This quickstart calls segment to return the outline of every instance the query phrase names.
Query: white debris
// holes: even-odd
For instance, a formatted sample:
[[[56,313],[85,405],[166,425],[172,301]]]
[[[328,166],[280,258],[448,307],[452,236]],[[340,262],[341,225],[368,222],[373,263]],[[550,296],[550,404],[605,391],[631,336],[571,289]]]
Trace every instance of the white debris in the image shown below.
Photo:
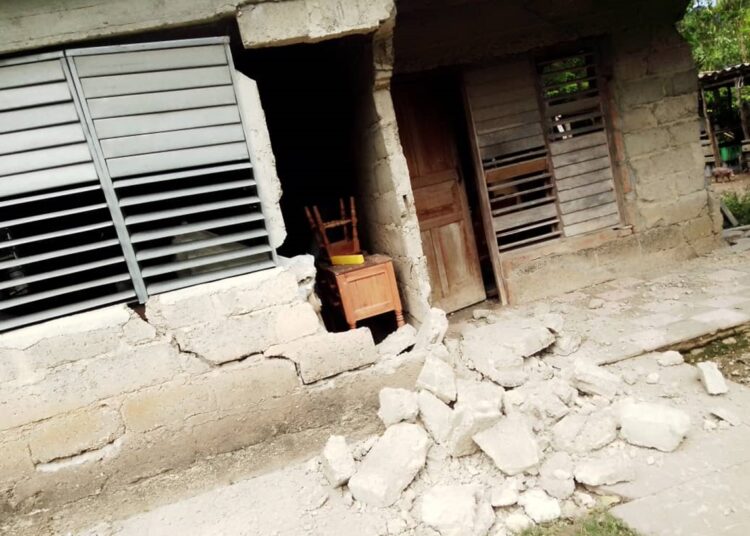
[[[520,497],[518,502],[524,509],[527,515],[536,523],[545,523],[553,521],[559,518],[561,514],[561,510],[559,502],[555,499],[549,496],[543,490],[535,489],[523,493]]]
[[[425,317],[417,333],[414,345],[414,350],[422,350],[441,343],[448,329],[448,321],[445,312],[436,308],[432,308]]]
[[[629,385],[635,385],[639,379],[639,375],[637,371],[630,369],[622,371],[621,376],[624,382]]]
[[[557,334],[561,333],[564,326],[564,318],[561,314],[557,313],[548,313],[543,315],[540,319],[543,325],[551,331]]]
[[[623,458],[609,456],[609,457],[589,459],[579,463],[576,467],[574,473],[575,480],[582,484],[590,486],[612,485],[617,483],[630,481],[635,478],[635,471],[630,461]]]
[[[667,367],[679,365],[684,363],[684,358],[680,352],[674,351],[667,351],[659,354],[657,358],[657,363],[663,367]]]
[[[709,395],[720,395],[728,392],[728,387],[724,378],[716,363],[710,362],[701,362],[696,365],[699,372],[699,377]]]
[[[425,427],[436,442],[442,444],[447,441],[452,431],[454,420],[453,410],[431,393],[428,391],[420,391],[418,395],[418,402],[420,417]]]
[[[457,397],[457,406],[469,407],[476,410],[483,411],[488,411],[501,410],[504,392],[503,388],[491,382],[485,381],[480,382],[471,380],[461,379],[456,379]]]
[[[505,480],[501,486],[496,487],[491,490],[490,500],[492,507],[505,507],[515,505],[518,501],[520,484],[516,478],[511,477]]]
[[[441,400],[446,403],[453,402],[456,398],[456,386],[455,375],[452,367],[443,361],[435,357],[430,355],[426,359],[423,367],[417,379],[416,386],[431,392]]]
[[[371,449],[379,439],[379,435],[370,435],[370,436],[354,444],[352,448],[352,452],[353,456],[356,461],[360,461]]]
[[[411,482],[419,471],[425,465],[428,446],[430,442],[428,436],[422,427],[415,424],[399,423],[388,428],[364,459],[355,473],[349,481],[349,489],[355,499],[371,506],[382,507],[389,506],[396,502],[403,491]]]
[[[732,426],[739,426],[742,422],[740,418],[737,414],[730,410],[726,408],[719,407],[715,407],[710,410],[711,414],[728,423]]]
[[[492,315],[492,311],[489,309],[478,308],[480,309],[475,309],[472,311],[472,315],[475,320],[487,319],[488,318]]]
[[[611,413],[607,411],[598,411],[586,416],[579,413],[568,415],[553,426],[552,430],[554,447],[570,453],[577,453],[581,454],[600,449],[614,441],[617,436],[617,422]]]
[[[409,390],[396,388],[383,388],[379,394],[379,399],[380,405],[378,415],[385,425],[388,426],[403,421],[412,422],[416,419],[419,409],[417,399],[417,394]]]
[[[329,438],[323,450],[320,461],[322,470],[329,482],[334,487],[338,487],[347,483],[355,470],[355,462],[350,449],[347,444],[345,437],[334,435]]]
[[[532,527],[534,523],[530,518],[520,511],[508,515],[505,519],[505,526],[511,534],[519,534]]]
[[[571,458],[567,453],[561,452],[556,452],[547,458],[540,468],[540,477],[538,481],[539,486],[548,494],[557,499],[563,500],[569,498],[573,493],[575,489],[575,483],[573,479],[573,463]]]
[[[602,308],[605,304],[605,300],[598,298],[593,298],[589,301],[588,305],[588,309],[598,309]]]
[[[491,428],[475,435],[474,440],[479,446],[493,461],[502,472],[512,476],[537,466],[539,462],[539,448],[535,437],[527,421],[522,416],[507,416]]]
[[[586,394],[597,395],[612,400],[620,390],[622,385],[622,380],[616,375],[586,360],[576,360],[573,373],[574,386],[580,391]]]
[[[455,457],[470,455],[478,450],[477,444],[473,441],[473,436],[495,425],[502,416],[501,411],[497,408],[465,405],[457,402],[453,415],[453,425],[446,444],[450,454]]]
[[[405,324],[389,335],[381,342],[377,345],[377,349],[380,355],[387,356],[398,355],[415,345],[417,334],[416,328],[409,324]]]
[[[553,347],[553,351],[557,355],[565,357],[577,352],[582,343],[582,337],[576,333],[564,333],[558,337]]]
[[[482,500],[476,488],[468,485],[437,485],[430,489],[423,497],[421,507],[421,518],[424,524],[438,531],[441,536],[485,536],[494,521],[494,513],[487,503]]]
[[[646,383],[651,385],[658,384],[660,380],[660,376],[658,373],[654,372],[649,374],[648,374],[646,378]]]
[[[718,428],[718,424],[714,421],[710,419],[706,418],[703,422],[703,429],[707,431],[712,431],[717,429]]]
[[[651,403],[636,403],[631,401],[621,405],[620,412],[621,436],[629,443],[638,446],[653,448],[667,452],[675,450],[685,437],[690,427],[690,418],[688,414],[681,410],[668,406]]]

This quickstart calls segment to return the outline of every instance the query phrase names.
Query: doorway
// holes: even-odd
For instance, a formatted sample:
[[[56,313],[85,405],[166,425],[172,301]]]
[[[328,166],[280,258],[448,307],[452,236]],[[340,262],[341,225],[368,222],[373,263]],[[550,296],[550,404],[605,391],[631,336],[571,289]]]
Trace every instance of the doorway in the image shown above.
[[[466,144],[461,143],[460,133],[466,129],[462,106],[459,81],[449,73],[429,73],[416,76],[404,76],[393,80],[392,92],[402,147],[407,161],[420,229],[421,238],[430,276],[432,305],[451,313],[487,299],[475,226],[467,196],[467,183],[473,182],[473,169],[467,157]]]

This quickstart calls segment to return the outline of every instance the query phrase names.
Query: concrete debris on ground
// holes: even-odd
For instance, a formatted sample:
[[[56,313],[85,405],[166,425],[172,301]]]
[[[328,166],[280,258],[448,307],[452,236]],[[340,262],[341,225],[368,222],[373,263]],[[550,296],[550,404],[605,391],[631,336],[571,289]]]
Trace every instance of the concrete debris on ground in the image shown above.
[[[338,487],[347,483],[355,470],[355,461],[344,437],[342,436],[331,436],[327,442],[321,456],[321,467],[324,474],[333,487]]]
[[[671,379],[672,372],[691,369],[678,351],[644,353],[645,365],[627,367],[604,365],[588,352],[587,342],[576,332],[567,330],[564,314],[541,307],[532,317],[506,320],[500,312],[479,309],[459,333],[446,340],[445,315],[433,309],[417,334],[403,334],[386,342],[394,345],[391,353],[414,346],[412,350],[426,358],[413,390],[386,388],[380,394],[379,416],[387,428],[381,438],[364,440],[345,451],[357,461],[355,469],[341,461],[346,445],[339,440],[328,444],[321,457],[321,468],[333,487],[347,482],[354,509],[389,508],[388,535],[503,536],[519,533],[535,524],[582,515],[592,508],[618,500],[605,492],[607,487],[636,479],[633,456],[640,456],[642,465],[662,464],[661,455],[653,451],[672,452],[680,446],[692,427],[689,414],[676,406],[683,397]],[[703,415],[713,429],[742,422],[730,410],[718,407]],[[712,367],[699,367],[706,389],[722,390]],[[648,401],[642,398],[646,388],[653,394]],[[600,307],[594,298],[589,305]]]
[[[410,324],[405,324],[389,335],[382,341],[377,346],[378,351],[381,356],[392,356],[401,354],[416,344],[417,334],[417,330]]]
[[[720,395],[728,392],[728,387],[724,378],[716,363],[710,362],[701,362],[696,365],[699,373],[699,377],[706,390],[707,393],[711,395]]]

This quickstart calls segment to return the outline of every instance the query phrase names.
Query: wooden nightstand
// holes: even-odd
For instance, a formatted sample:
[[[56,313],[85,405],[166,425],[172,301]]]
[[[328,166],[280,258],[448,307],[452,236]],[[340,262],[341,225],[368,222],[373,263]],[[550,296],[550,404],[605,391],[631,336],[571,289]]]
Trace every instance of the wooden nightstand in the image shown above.
[[[318,273],[318,291],[324,304],[341,310],[350,329],[355,329],[358,321],[391,311],[395,313],[398,327],[404,326],[403,312],[391,259],[384,255],[375,254],[366,256],[365,263],[360,265],[330,266],[320,267]]]

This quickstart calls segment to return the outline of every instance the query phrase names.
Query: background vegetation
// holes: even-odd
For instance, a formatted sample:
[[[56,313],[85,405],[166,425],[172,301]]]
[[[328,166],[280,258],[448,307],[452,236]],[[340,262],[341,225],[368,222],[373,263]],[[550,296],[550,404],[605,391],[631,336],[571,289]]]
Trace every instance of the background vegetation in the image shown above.
[[[698,66],[701,71],[719,70],[729,66],[750,62],[750,0],[691,0],[688,10],[678,28],[691,45]]]

